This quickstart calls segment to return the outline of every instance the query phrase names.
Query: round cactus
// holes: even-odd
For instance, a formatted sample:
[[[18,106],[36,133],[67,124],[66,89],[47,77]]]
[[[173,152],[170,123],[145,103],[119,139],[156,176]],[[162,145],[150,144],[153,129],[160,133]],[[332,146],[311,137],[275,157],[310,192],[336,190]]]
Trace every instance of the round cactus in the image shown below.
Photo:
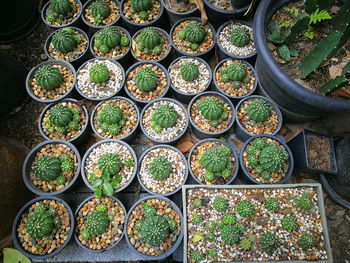
[[[108,17],[110,14],[110,9],[106,1],[104,0],[97,0],[91,3],[93,4],[90,5],[90,9],[93,16],[93,17],[98,18],[104,19]]]
[[[129,45],[130,41],[129,41],[128,37],[122,36],[120,41],[120,45],[124,47],[130,46]]]
[[[224,221],[222,219],[218,219],[216,222],[216,226],[220,229],[225,225]]]
[[[56,106],[55,106],[50,109],[49,116],[50,121],[55,125],[59,126],[60,127],[64,127],[68,125],[72,120],[73,119],[73,115],[71,111],[68,106],[66,106],[61,104]]]
[[[294,231],[294,230],[298,229],[299,226],[298,223],[297,219],[293,216],[285,216],[282,220],[282,224],[284,228],[290,231]]]
[[[195,200],[194,198],[193,204],[194,206],[199,207],[203,204],[202,203],[201,199],[197,198]]]
[[[43,212],[38,212],[33,214],[28,217],[28,221],[26,223],[26,230],[29,235],[33,238],[40,239],[44,237],[49,235],[52,231],[54,226],[52,218],[46,211],[41,211]]]
[[[97,211],[103,213],[107,212],[107,206],[105,204],[101,204],[97,206]]]
[[[46,205],[41,203],[37,205],[34,210],[34,213],[43,212],[45,212],[47,209]]]
[[[313,236],[309,234],[306,233],[306,234],[301,235],[299,239],[299,242],[300,246],[306,249],[309,249],[315,247],[315,240]]]
[[[99,84],[101,84],[107,81],[109,77],[109,70],[107,66],[103,64],[96,64],[92,66],[91,66],[89,70],[89,72],[90,80]]]
[[[50,5],[49,7],[50,11],[57,15],[61,15],[66,16],[70,13],[71,13],[73,9],[72,5],[69,0],[52,0],[50,1]]]
[[[46,155],[42,157],[35,163],[34,168],[34,175],[44,181],[51,181],[56,179],[61,173],[61,161],[56,157]]]
[[[85,221],[85,229],[87,230],[89,234],[94,235],[100,235],[105,232],[109,225],[109,223],[108,216],[104,213],[102,213],[98,211],[95,211],[89,214],[88,214],[87,218]]]
[[[142,223],[142,227],[140,232],[140,236],[144,239],[145,239],[147,245],[149,246],[158,245],[166,240],[169,235],[169,225],[165,218],[161,216],[156,215],[146,218],[146,220]]]
[[[265,203],[266,208],[271,211],[276,212],[279,210],[279,203],[277,199],[272,197],[268,199]]]
[[[185,62],[181,67],[180,71],[183,78],[188,81],[192,81],[198,78],[199,74],[199,70],[197,65],[195,63],[191,62]]]
[[[206,181],[211,182],[215,180],[215,176],[213,172],[209,171],[207,171],[204,176]]]
[[[204,153],[202,157],[201,162],[206,169],[211,172],[216,173],[220,172],[226,168],[228,159],[226,154],[220,149],[222,148],[213,148],[209,149]]]
[[[271,114],[271,108],[269,104],[264,100],[260,99],[256,99],[248,105],[246,109],[247,111],[247,113],[250,119],[255,121],[258,122],[263,122],[268,120]]]
[[[135,81],[137,88],[143,91],[147,92],[153,90],[157,87],[157,74],[150,68],[145,68],[138,71],[135,76]]]
[[[107,173],[110,175],[114,175],[118,173],[121,168],[121,161],[118,155],[117,154],[109,153],[105,153],[99,158],[98,163],[99,168],[102,172],[103,173]]]
[[[258,150],[262,150],[268,146],[268,144],[266,140],[262,138],[257,138],[252,142],[252,146],[256,148]]]
[[[215,221],[211,220],[207,222],[206,225],[207,230],[211,231],[215,230],[216,226]]]
[[[52,37],[52,41],[51,41],[54,48],[58,51],[62,53],[67,53],[73,51],[76,47],[77,43],[73,33],[68,30],[67,31],[66,28],[55,33]]]
[[[61,163],[61,169],[63,173],[68,172],[66,171],[70,171],[74,169],[74,166],[71,160],[67,161],[66,160],[62,162]]]
[[[234,62],[229,65],[228,70],[227,68],[228,73],[227,73],[231,81],[239,81],[243,80],[247,73],[246,72],[246,67],[243,63],[239,62]]]
[[[246,218],[250,217],[256,213],[256,211],[254,205],[248,200],[242,200],[244,201],[240,201],[237,205],[237,211],[239,215]]]
[[[200,251],[197,250],[193,252],[192,255],[192,260],[195,262],[200,262],[203,258],[203,257],[200,252]]]
[[[202,221],[202,219],[200,215],[196,214],[193,215],[191,220],[192,224],[197,225],[201,223]]]
[[[175,220],[174,219],[170,219],[168,222],[170,231],[175,231],[177,227],[177,224]]]
[[[200,23],[196,21],[191,21],[185,28],[185,36],[186,40],[192,43],[199,43],[203,41],[207,33],[206,29]]]
[[[227,200],[221,197],[217,197],[214,201],[214,204],[213,205],[215,210],[219,212],[223,212],[227,209],[228,205],[228,204]]]
[[[281,147],[277,146],[274,144],[272,144],[261,151],[259,158],[260,165],[266,170],[270,172],[277,172],[284,167],[285,163],[287,160],[289,155],[288,155],[287,151],[282,149]]]
[[[155,216],[157,213],[157,211],[155,207],[148,205],[150,204],[144,203],[143,206],[143,211],[146,218],[153,216]]]
[[[221,176],[225,179],[227,179],[231,177],[231,170],[229,169],[225,169],[221,171],[220,176]]]
[[[159,158],[155,158],[149,165],[149,171],[155,179],[162,180],[166,178],[170,175],[172,169],[171,164],[168,160],[167,158],[163,157],[157,157]]]
[[[234,29],[231,34],[231,41],[234,46],[241,47],[248,45],[250,41],[250,34],[248,29],[242,26]]]
[[[131,4],[133,9],[138,12],[150,10],[148,9],[151,9],[152,5],[152,0],[131,0]]]
[[[223,219],[225,223],[226,224],[230,224],[234,225],[236,222],[236,217],[234,213],[230,212],[225,214]]]
[[[112,134],[112,135],[116,135],[120,133],[121,128],[119,124],[113,123],[115,124],[109,124],[108,128],[108,132]]]
[[[60,185],[65,185],[65,184],[67,181],[66,177],[62,175],[61,175],[57,177],[56,180],[57,184]]]
[[[239,238],[239,232],[237,228],[233,225],[232,224],[228,224],[228,225],[223,226],[221,230],[221,237],[223,241],[227,244],[232,245],[238,242]]]
[[[35,72],[35,80],[36,84],[40,86],[46,90],[52,90],[59,87],[62,81],[62,75],[59,70],[59,69],[51,65],[45,65],[41,67]]]
[[[138,15],[141,20],[147,20],[148,16],[148,15],[147,11],[141,11],[141,13],[140,11]]]
[[[274,233],[270,232],[267,232],[263,234],[260,240],[261,246],[265,249],[271,252],[275,250],[276,250],[279,245],[279,241],[277,237]]]
[[[246,238],[247,239],[242,239],[240,242],[240,247],[244,250],[250,250],[251,246],[251,242],[250,240]]]
[[[211,241],[215,240],[215,236],[212,232],[208,232],[205,236],[207,240]]]
[[[112,124],[119,123],[123,116],[122,110],[117,105],[113,104],[108,104],[100,110],[98,117],[99,118],[105,123]]]
[[[313,205],[312,199],[311,198],[308,193],[304,193],[297,202],[297,205],[301,208],[306,211],[310,211],[312,209]]]
[[[212,258],[216,258],[217,256],[217,250],[213,248],[214,249],[210,249],[208,254],[210,254],[208,255]]]
[[[167,105],[160,105],[160,106],[156,108],[156,109],[152,115],[152,120],[154,120],[156,124],[164,128],[165,127],[170,127],[174,125],[176,123],[177,119],[177,112],[174,107],[175,106]]]
[[[140,44],[142,48],[147,49],[152,49],[160,44],[160,38],[159,33],[155,28],[151,27],[146,27],[148,28],[143,29],[138,37],[136,41]]]
[[[203,100],[197,103],[196,105],[199,109],[201,113],[202,116],[206,119],[211,120],[215,120],[219,119],[222,115],[224,111],[224,106],[222,102],[217,98],[213,97],[208,97]]]
[[[99,48],[102,46],[105,46],[109,48],[113,48],[119,46],[121,43],[122,35],[118,29],[114,27],[109,27],[105,28],[101,31],[98,34],[95,39],[95,46]]]

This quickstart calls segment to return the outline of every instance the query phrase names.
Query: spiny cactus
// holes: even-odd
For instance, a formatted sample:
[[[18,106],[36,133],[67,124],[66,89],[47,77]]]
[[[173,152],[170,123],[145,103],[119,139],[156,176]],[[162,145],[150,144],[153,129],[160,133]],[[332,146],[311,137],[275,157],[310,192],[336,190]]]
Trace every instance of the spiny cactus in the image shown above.
[[[137,88],[143,91],[147,92],[153,90],[157,87],[157,74],[150,68],[145,68],[138,71],[135,76],[135,81]]]
[[[252,146],[259,150],[262,150],[268,146],[268,144],[266,140],[262,138],[257,138],[252,142]]]
[[[197,103],[196,105],[199,109],[203,117],[209,120],[215,120],[219,119],[222,115],[224,111],[224,106],[222,102],[217,98],[213,97],[206,97],[205,99]]]
[[[109,49],[118,47],[121,43],[123,36],[117,28],[113,27],[109,27],[105,28],[96,35],[94,45],[99,49],[101,53],[105,53],[109,52]]]
[[[213,205],[215,210],[219,212],[223,212],[226,211],[227,207],[228,207],[228,203],[227,200],[221,197],[217,197],[214,201],[214,204]]]
[[[138,17],[142,20],[147,20],[148,19],[148,15],[147,11],[141,11],[140,13],[139,11]]]
[[[103,172],[101,173],[106,173],[110,175],[114,175],[118,173],[121,168],[121,161],[118,155],[117,154],[109,153],[105,153],[99,158],[98,163],[99,169]]]
[[[90,67],[89,72],[90,80],[93,82],[95,82],[102,85],[103,84],[109,79],[109,71],[108,67],[104,64],[100,63],[96,64],[94,64],[94,65]]]
[[[207,171],[204,175],[206,181],[211,182],[215,180],[215,176],[213,172],[209,171]]]
[[[290,231],[294,231],[295,230],[299,227],[297,219],[293,216],[292,216],[288,215],[290,216],[285,216],[282,220],[282,224],[284,228]]]
[[[217,256],[217,250],[213,248],[214,249],[210,249],[208,254],[210,254],[208,255],[212,258],[216,258]]]
[[[265,100],[261,99],[255,99],[247,106],[246,110],[248,115],[250,119],[255,121],[258,122],[263,122],[268,120],[271,115],[271,106]]]
[[[61,169],[63,173],[67,173],[66,172],[74,169],[74,165],[72,161],[70,160],[64,160],[66,161],[62,161],[61,164]]]
[[[199,207],[203,204],[202,203],[201,199],[197,198],[195,200],[194,198],[193,204],[194,206]]]
[[[191,43],[199,43],[203,41],[207,33],[206,29],[202,26],[200,22],[194,21],[192,21],[184,28],[186,41],[187,40]]]
[[[174,125],[176,123],[177,119],[177,112],[174,107],[175,106],[169,105],[159,105],[161,106],[157,107],[153,114],[151,118],[155,123],[163,128],[170,127]]]
[[[271,232],[267,232],[263,234],[260,240],[261,246],[265,249],[271,252],[277,249],[280,243],[279,240],[275,234]]]
[[[213,231],[216,227],[215,221],[211,220],[207,222],[206,225],[206,229],[210,231]]]
[[[108,216],[104,213],[102,213],[98,211],[95,211],[89,214],[88,214],[87,218],[85,221],[85,229],[92,235],[100,235],[106,231],[109,225],[109,223]]]
[[[67,183],[67,178],[65,176],[61,175],[57,177],[56,180],[57,184],[60,185],[65,185],[66,181]]]
[[[143,211],[146,218],[148,218],[152,216],[155,216],[157,213],[156,208],[150,205],[146,202],[142,202],[143,207]]]
[[[34,77],[36,84],[40,86],[46,90],[52,90],[59,87],[62,81],[62,75],[59,70],[59,69],[51,65],[45,65],[41,67],[35,72],[35,77]]]
[[[231,34],[231,41],[233,45],[239,47],[243,47],[249,44],[250,40],[250,34],[248,29],[242,26],[241,26],[234,29]]]
[[[246,239],[242,239],[240,242],[240,247],[244,250],[250,250],[252,243],[249,239],[245,238]]]
[[[64,127],[68,125],[72,120],[73,118],[73,114],[68,106],[66,106],[61,104],[51,108],[49,114],[49,118],[52,123],[60,127]]]
[[[172,169],[171,165],[171,161],[170,163],[167,158],[163,157],[156,157],[149,165],[149,171],[155,179],[162,180],[166,178],[170,175]]]
[[[191,220],[192,224],[197,225],[201,223],[202,221],[202,219],[200,215],[196,214],[193,215]]]
[[[150,0],[132,0],[131,3],[133,9],[138,12],[150,10],[148,9],[151,9],[152,5],[152,1]]]
[[[234,213],[230,212],[228,213],[226,213],[223,218],[223,219],[225,223],[226,224],[230,224],[234,225],[236,222],[236,217]]]
[[[230,80],[235,81],[241,81],[245,78],[247,74],[246,71],[246,67],[243,63],[239,62],[233,62],[228,66],[227,73],[230,79]]]
[[[227,164],[230,160],[229,159],[231,152],[227,152],[225,148],[221,147],[219,148],[212,148],[207,150],[202,156],[200,161],[207,170],[214,173],[218,173],[222,171],[226,168]]]
[[[99,119],[100,117],[102,121],[109,124],[118,123],[122,120],[123,114],[121,108],[114,104],[107,104],[99,113]]]
[[[310,197],[309,193],[305,192],[297,201],[297,206],[299,207],[305,211],[307,211],[307,212],[311,210],[313,206],[312,198]]]
[[[183,78],[188,81],[192,81],[198,78],[199,74],[199,70],[197,65],[195,63],[191,62],[185,62],[181,67],[180,71]]]
[[[274,144],[272,144],[262,150],[260,154],[259,161],[262,167],[266,170],[270,172],[277,172],[284,167],[285,163],[287,160],[289,156],[286,150],[282,149],[281,147],[277,146]]]
[[[221,229],[225,224],[223,220],[222,219],[218,219],[216,222],[216,224],[217,228]],[[216,210],[218,211],[217,208]],[[226,211],[226,208],[225,209]]]
[[[72,30],[68,30],[71,28],[65,28],[61,30],[60,30],[57,32],[52,36],[52,40],[51,42],[54,48],[58,51],[62,53],[67,53],[72,51],[76,48],[77,44],[77,39],[76,39]]]
[[[306,234],[301,235],[299,239],[299,242],[300,246],[306,249],[309,249],[315,247],[315,240],[313,236],[309,234],[305,233]]]
[[[50,3],[49,10],[50,8],[50,13],[53,12],[56,16],[59,15],[66,16],[73,11],[73,9],[72,5],[69,0],[51,0]]]
[[[238,242],[239,238],[239,232],[235,226],[231,224],[230,224],[223,226],[221,230],[221,237],[223,241],[227,244],[232,245]]]
[[[252,216],[256,213],[256,210],[253,204],[248,200],[242,200],[244,201],[240,201],[237,205],[237,211],[239,215],[243,217],[248,218]]]
[[[165,218],[161,216],[156,215],[154,216],[148,217],[142,224],[140,235],[143,239],[145,239],[147,245],[149,246],[158,245],[166,240],[169,235],[169,225]]]
[[[46,155],[42,157],[35,163],[34,168],[34,175],[44,181],[51,181],[56,179],[61,173],[61,161],[56,157]]]
[[[200,262],[203,258],[203,257],[200,252],[200,251],[197,250],[193,252],[192,255],[192,260],[194,260],[196,262]]]
[[[268,199],[265,203],[266,208],[271,211],[276,212],[279,210],[279,203],[277,199],[272,197]]]
[[[151,27],[146,27],[148,28],[143,29],[138,37],[136,41],[139,45],[140,49],[142,50],[146,49],[151,50],[153,49],[160,44],[161,39],[159,33],[155,28]]]
[[[49,236],[52,231],[53,231],[54,225],[52,217],[45,211],[39,211],[41,212],[36,212],[28,217],[28,221],[26,223],[26,230],[29,235],[33,238],[40,239],[44,237]]]
[[[110,14],[110,9],[106,1],[104,0],[97,0],[93,2],[92,2],[90,6],[90,9],[92,14],[94,18],[99,18],[103,19],[107,18]]]

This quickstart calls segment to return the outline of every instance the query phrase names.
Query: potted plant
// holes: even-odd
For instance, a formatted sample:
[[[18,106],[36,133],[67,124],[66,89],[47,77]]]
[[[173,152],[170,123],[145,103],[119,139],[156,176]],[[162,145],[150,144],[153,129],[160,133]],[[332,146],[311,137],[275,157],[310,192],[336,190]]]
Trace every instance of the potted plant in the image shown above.
[[[249,138],[243,145],[240,154],[240,166],[246,178],[251,182],[257,184],[265,184],[288,183],[291,177],[294,166],[294,158],[287,144],[277,137],[272,135],[264,134],[258,135]]]
[[[41,13],[41,17],[44,23],[50,27],[56,29],[61,28],[67,26],[78,26],[80,21],[82,6],[81,2],[78,0],[49,0],[43,7]]]
[[[26,81],[26,89],[28,94],[35,100],[40,102],[49,103],[56,102],[59,100],[63,99],[72,94],[76,81],[76,72],[73,66],[69,63],[65,61],[61,60],[55,60],[51,61],[46,61],[41,63],[35,67],[33,67],[27,76]]]
[[[154,101],[155,99],[164,97],[168,91],[169,87],[169,77],[168,73],[164,67],[160,64],[155,62],[137,62],[127,70],[126,74],[125,91],[130,98],[135,101],[138,106],[143,106],[149,103]]]
[[[289,185],[268,185],[258,186],[254,185],[210,186],[186,185],[183,192],[184,216],[184,249],[183,262],[198,262],[202,261],[227,262],[251,262],[260,261],[264,262],[301,261],[329,262],[333,261],[328,233],[321,184],[291,184]]]
[[[124,84],[125,80],[125,73],[123,68],[118,62],[111,59],[103,58],[95,58],[87,61],[81,65],[77,71],[77,76],[76,89],[81,96],[89,100],[96,101],[101,101],[112,97],[117,95],[121,90]]]
[[[230,184],[236,177],[238,170],[239,164],[237,155],[230,145],[222,140],[210,138],[211,139],[205,139],[200,141],[193,146],[189,154],[188,161],[188,165],[190,173],[196,182],[200,184],[214,185],[226,184]]]
[[[229,131],[233,125],[234,121],[235,109],[231,101],[225,96],[219,93],[215,92],[203,92],[203,93],[196,95],[191,101],[188,107],[188,113],[190,120],[191,126],[194,133],[198,138],[202,139],[210,137],[219,137],[223,135]]]
[[[85,183],[90,189],[94,191],[96,198],[100,198],[102,194],[110,196],[125,189],[132,181],[136,174],[137,170],[137,158],[133,149],[126,143],[117,139],[112,139],[110,140],[103,140],[96,143],[90,147],[84,155],[82,160],[81,173],[83,179]]]
[[[189,121],[186,110],[179,102],[173,99],[169,98],[160,98],[146,105],[141,112],[140,121],[141,130],[146,136],[148,138],[155,143],[160,144],[164,143],[175,144],[185,133],[187,129]]]
[[[137,133],[137,129],[139,124],[139,112],[138,108],[135,103],[128,99],[124,97],[114,97],[108,100],[102,101],[96,105],[91,115],[91,120],[90,120],[92,129],[96,135],[102,139],[120,139],[125,141],[130,142],[134,139]]]
[[[67,141],[59,140],[51,140],[49,141],[44,141],[33,148],[28,154],[23,164],[22,174],[23,176],[23,180],[28,189],[38,195],[51,195],[49,196],[60,194],[66,191],[72,187],[79,176],[81,165],[81,157],[76,147]]]
[[[127,242],[132,251],[146,260],[158,260],[166,258],[174,252],[179,246],[182,240],[183,234],[183,224],[181,211],[170,199],[157,195],[151,195],[138,200],[131,208],[127,216],[127,224],[125,225],[126,239]],[[157,229],[155,234],[152,229]]]
[[[38,124],[40,133],[46,140],[59,139],[65,140],[73,144],[78,145],[82,144],[87,138],[88,134],[88,112],[86,108],[83,104],[76,100],[67,98],[60,101],[61,102],[53,103],[49,104],[40,114]]]
[[[94,195],[84,200],[78,207],[75,213],[76,225],[74,238],[78,245],[85,250],[92,252],[97,252],[101,253],[115,247],[122,239],[124,235],[124,228],[126,220],[126,211],[124,205],[118,199],[113,196],[104,196],[98,199]]]
[[[171,87],[174,92],[174,97],[183,103],[188,104],[193,97],[199,93],[203,92],[209,89],[211,85],[212,80],[212,76],[211,69],[208,63],[204,60],[198,57],[179,57],[172,62],[168,68],[168,72],[169,74]]]
[[[191,17],[199,15],[199,11],[195,4],[191,3],[187,0],[162,0],[162,4],[166,10],[168,19],[171,26],[179,20],[186,17]]]
[[[234,60],[229,58],[222,61],[215,67],[213,75],[214,75],[214,82],[215,90],[225,95],[230,98],[233,103],[237,103],[241,99],[246,97],[252,94],[256,89],[258,83],[255,72],[254,68],[247,62],[243,60]]]
[[[15,246],[22,254],[34,260],[44,260],[57,254],[68,244],[73,233],[74,225],[74,217],[71,209],[65,201],[57,197],[51,196],[41,196],[30,201],[20,209],[14,221],[12,229],[12,235]]]
[[[180,190],[182,186],[187,181],[188,169],[186,159],[182,153],[175,147],[167,145],[156,145],[146,150],[140,158],[139,170],[138,175],[138,180],[141,186],[150,194],[158,194],[165,196],[173,195]]]
[[[236,117],[235,128],[236,136],[243,141],[247,140],[249,137],[260,134],[270,134],[274,135],[277,134],[282,126],[283,121],[282,119],[282,115],[278,107],[270,100],[262,96],[254,95],[242,99],[237,105],[235,119]]]

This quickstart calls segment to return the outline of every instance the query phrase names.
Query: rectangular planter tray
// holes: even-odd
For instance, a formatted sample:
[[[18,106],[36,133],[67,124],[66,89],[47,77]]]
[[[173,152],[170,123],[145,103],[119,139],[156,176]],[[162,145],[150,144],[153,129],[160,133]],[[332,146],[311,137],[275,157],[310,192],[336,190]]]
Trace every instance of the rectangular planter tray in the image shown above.
[[[315,187],[317,190],[317,199],[318,205],[320,212],[326,249],[327,253],[328,259],[324,260],[312,261],[302,260],[280,261],[263,261],[261,262],[276,263],[285,263],[289,262],[306,263],[313,263],[317,262],[328,263],[332,263],[333,261],[327,226],[323,197],[322,188],[321,184],[317,183],[304,183],[300,184],[285,184],[263,185],[182,185],[182,195],[183,211],[184,225],[183,252],[183,262],[187,263],[187,225],[187,204],[186,193],[188,189],[202,188],[213,189],[257,189],[286,188],[311,187]],[[234,262],[255,263],[258,261],[235,261]]]

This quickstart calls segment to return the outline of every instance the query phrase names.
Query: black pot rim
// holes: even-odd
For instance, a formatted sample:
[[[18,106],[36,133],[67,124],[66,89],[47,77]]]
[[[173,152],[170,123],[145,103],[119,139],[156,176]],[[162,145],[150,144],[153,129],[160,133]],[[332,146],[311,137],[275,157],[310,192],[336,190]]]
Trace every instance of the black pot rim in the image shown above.
[[[182,15],[186,16],[191,15],[197,11],[198,9],[197,7],[192,10],[190,10],[186,12],[176,12],[169,8],[165,5],[164,0],[160,0],[161,2],[161,3],[166,10],[167,11],[171,13],[172,14],[178,15]]]
[[[94,133],[99,137],[104,140],[109,138],[104,137],[99,133],[97,131],[94,124],[94,118],[98,107],[102,106],[101,105],[109,100],[111,100],[118,99],[123,100],[129,103],[135,108],[137,115],[138,120],[134,128],[130,133],[123,137],[119,138],[120,140],[124,140],[126,139],[136,131],[139,125],[140,119],[140,115],[139,110],[136,104],[131,100],[125,97],[120,96],[116,96],[100,102],[95,106],[95,107],[92,112],[90,117],[90,121],[91,127]]]
[[[123,239],[125,232],[125,226],[124,228],[123,226],[123,231],[119,239],[111,246],[110,247],[98,250],[94,250],[87,247],[82,244],[81,243],[78,238],[77,233],[78,232],[74,231],[74,239],[78,245],[78,246],[87,251],[95,253],[102,253],[110,250],[119,244],[119,242]],[[81,202],[76,210],[75,209],[74,216],[74,220],[75,220],[80,210],[84,204],[96,196],[94,195],[91,196],[85,199]],[[124,212],[125,217],[124,226],[127,222],[126,219],[127,213],[125,207],[121,201],[117,198],[113,196],[109,196],[103,195],[102,197],[112,198],[115,201],[119,203],[119,204],[122,208]],[[78,226],[76,223],[76,227]]]
[[[337,193],[328,182],[327,177],[325,174],[320,174],[320,181],[324,189],[333,200],[334,201],[346,208],[349,209],[350,209],[350,202],[349,202]]]
[[[157,194],[163,196],[170,196],[176,193],[180,190],[182,189],[182,185],[184,185],[187,180],[188,176],[188,166],[187,161],[185,157],[180,150],[170,145],[162,144],[158,144],[160,145],[155,145],[147,149],[141,156],[139,162],[139,170],[137,174],[137,178],[142,188],[150,194],[152,195]],[[150,189],[145,186],[142,181],[141,178],[140,172],[141,166],[142,161],[147,154],[152,150],[156,149],[158,148],[169,148],[179,153],[185,165],[185,176],[182,184],[177,188],[173,191],[166,194],[155,193]]]
[[[173,143],[175,142],[185,134],[188,128],[189,122],[189,117],[185,108],[180,102],[174,99],[166,97],[164,97],[156,99],[149,103],[142,109],[140,117],[140,126],[143,133],[147,138],[154,142],[158,144],[164,144]],[[158,102],[159,101],[168,101],[173,102],[173,103],[178,105],[182,110],[183,111],[186,118],[185,128],[184,129],[178,136],[170,140],[165,141],[161,141],[154,138],[149,135],[144,129],[142,120],[146,110],[150,107],[156,102]]]
[[[219,142],[219,143],[229,147],[234,156],[235,160],[235,166],[234,173],[231,179],[224,184],[224,185],[228,185],[232,183],[235,179],[238,173],[240,163],[237,155],[233,148],[226,142],[219,139],[213,138],[208,138],[200,141],[195,144],[190,151],[189,154],[187,162],[188,162],[189,171],[192,177],[198,184],[203,185],[208,185],[204,183],[198,180],[198,179],[193,173],[191,167],[191,159],[193,151],[200,145],[206,142]],[[220,184],[214,184],[217,185],[222,185]]]
[[[254,17],[253,30],[255,46],[261,62],[266,69],[268,69],[272,77],[278,81],[281,87],[284,87],[284,91],[306,104],[312,105],[313,106],[320,105],[320,109],[335,112],[350,112],[350,102],[345,100],[344,101],[335,99],[317,94],[307,89],[295,81],[287,74],[280,67],[273,57],[267,45],[267,42],[265,34],[265,16],[273,1],[274,0],[264,0],[259,6]]]
[[[59,253],[69,242],[73,234],[73,233],[75,226],[75,222],[73,213],[71,209],[67,203],[62,199],[58,197],[54,196],[43,195],[34,199],[33,199],[28,202],[21,208],[17,214],[12,227],[12,235],[15,246],[22,254],[29,258],[36,260],[41,260],[46,259],[55,255]],[[19,242],[17,232],[17,226],[20,220],[21,215],[29,208],[29,206],[38,201],[45,200],[47,199],[50,200],[55,200],[63,204],[67,210],[70,216],[70,223],[71,227],[69,231],[67,240],[62,244],[62,246],[50,253],[45,255],[36,255],[28,252],[24,250]]]
[[[138,255],[146,260],[160,260],[165,258],[172,254],[180,245],[181,244],[184,233],[183,225],[184,223],[183,216],[180,209],[178,207],[175,203],[166,197],[159,195],[149,195],[147,196],[142,198],[137,201],[130,209],[127,215],[127,218],[125,226],[125,238],[128,244],[132,251]],[[135,208],[138,205],[143,201],[147,200],[150,199],[158,199],[163,200],[171,204],[172,208],[178,213],[180,217],[181,227],[181,231],[175,243],[170,249],[159,256],[149,256],[141,253],[136,250],[131,244],[129,238],[127,234],[127,223],[130,216],[132,212]]]
[[[177,26],[183,22],[189,20],[194,21],[201,22],[201,18],[199,17],[186,17],[179,20],[171,27],[170,34],[169,33],[170,36],[171,44],[176,51],[182,55],[180,56],[188,56],[195,57],[202,56],[208,53],[214,49],[216,44],[216,36],[217,34],[215,29],[212,24],[208,22],[207,24],[210,28],[213,34],[212,41],[213,39],[213,44],[209,49],[204,52],[193,54],[182,51],[174,44],[172,37],[174,31]]]
[[[255,178],[251,177],[249,173],[248,173],[244,164],[243,156],[244,150],[245,150],[247,145],[254,139],[263,137],[264,138],[269,138],[273,139],[277,141],[282,145],[284,146],[289,155],[289,158],[290,164],[286,175],[278,182],[272,184],[282,184],[287,182],[291,177],[293,171],[294,165],[294,160],[293,155],[290,149],[286,143],[281,139],[278,137],[274,135],[264,134],[260,134],[258,135],[253,136],[246,140],[241,148],[239,162],[240,160],[240,166],[245,175],[252,183],[257,184],[264,184],[271,185],[267,183],[262,183],[256,180]]]
[[[208,0],[203,0],[203,1],[205,4],[206,5],[212,9],[213,9],[217,12],[227,14],[231,14],[242,13],[248,9],[249,7],[249,5],[246,6],[238,9],[231,10],[227,10],[221,9],[217,7],[216,7],[210,3],[209,4]]]
[[[126,187],[130,185],[136,175],[138,168],[138,160],[135,152],[131,146],[125,142],[119,139],[105,139],[97,142],[90,147],[85,153],[82,159],[81,166],[81,170],[80,172],[83,180],[87,187],[93,191],[93,188],[89,182],[85,173],[85,166],[86,160],[89,156],[92,150],[101,144],[110,143],[114,142],[115,143],[121,144],[126,147],[130,152],[134,159],[134,170],[130,178],[125,184],[120,187],[116,189],[115,188],[113,194],[123,191]]]
[[[45,61],[32,68],[27,75],[26,80],[26,90],[30,97],[39,102],[48,103],[57,102],[69,96],[69,95],[73,90],[76,84],[76,82],[77,76],[76,71],[72,65],[68,62],[64,60],[60,59],[56,60],[51,60]],[[41,99],[34,95],[33,90],[32,92],[31,84],[29,84],[30,79],[34,76],[35,72],[41,67],[45,65],[58,65],[56,64],[60,64],[67,67],[73,72],[74,78],[72,86],[67,92],[60,97],[56,99]]]

